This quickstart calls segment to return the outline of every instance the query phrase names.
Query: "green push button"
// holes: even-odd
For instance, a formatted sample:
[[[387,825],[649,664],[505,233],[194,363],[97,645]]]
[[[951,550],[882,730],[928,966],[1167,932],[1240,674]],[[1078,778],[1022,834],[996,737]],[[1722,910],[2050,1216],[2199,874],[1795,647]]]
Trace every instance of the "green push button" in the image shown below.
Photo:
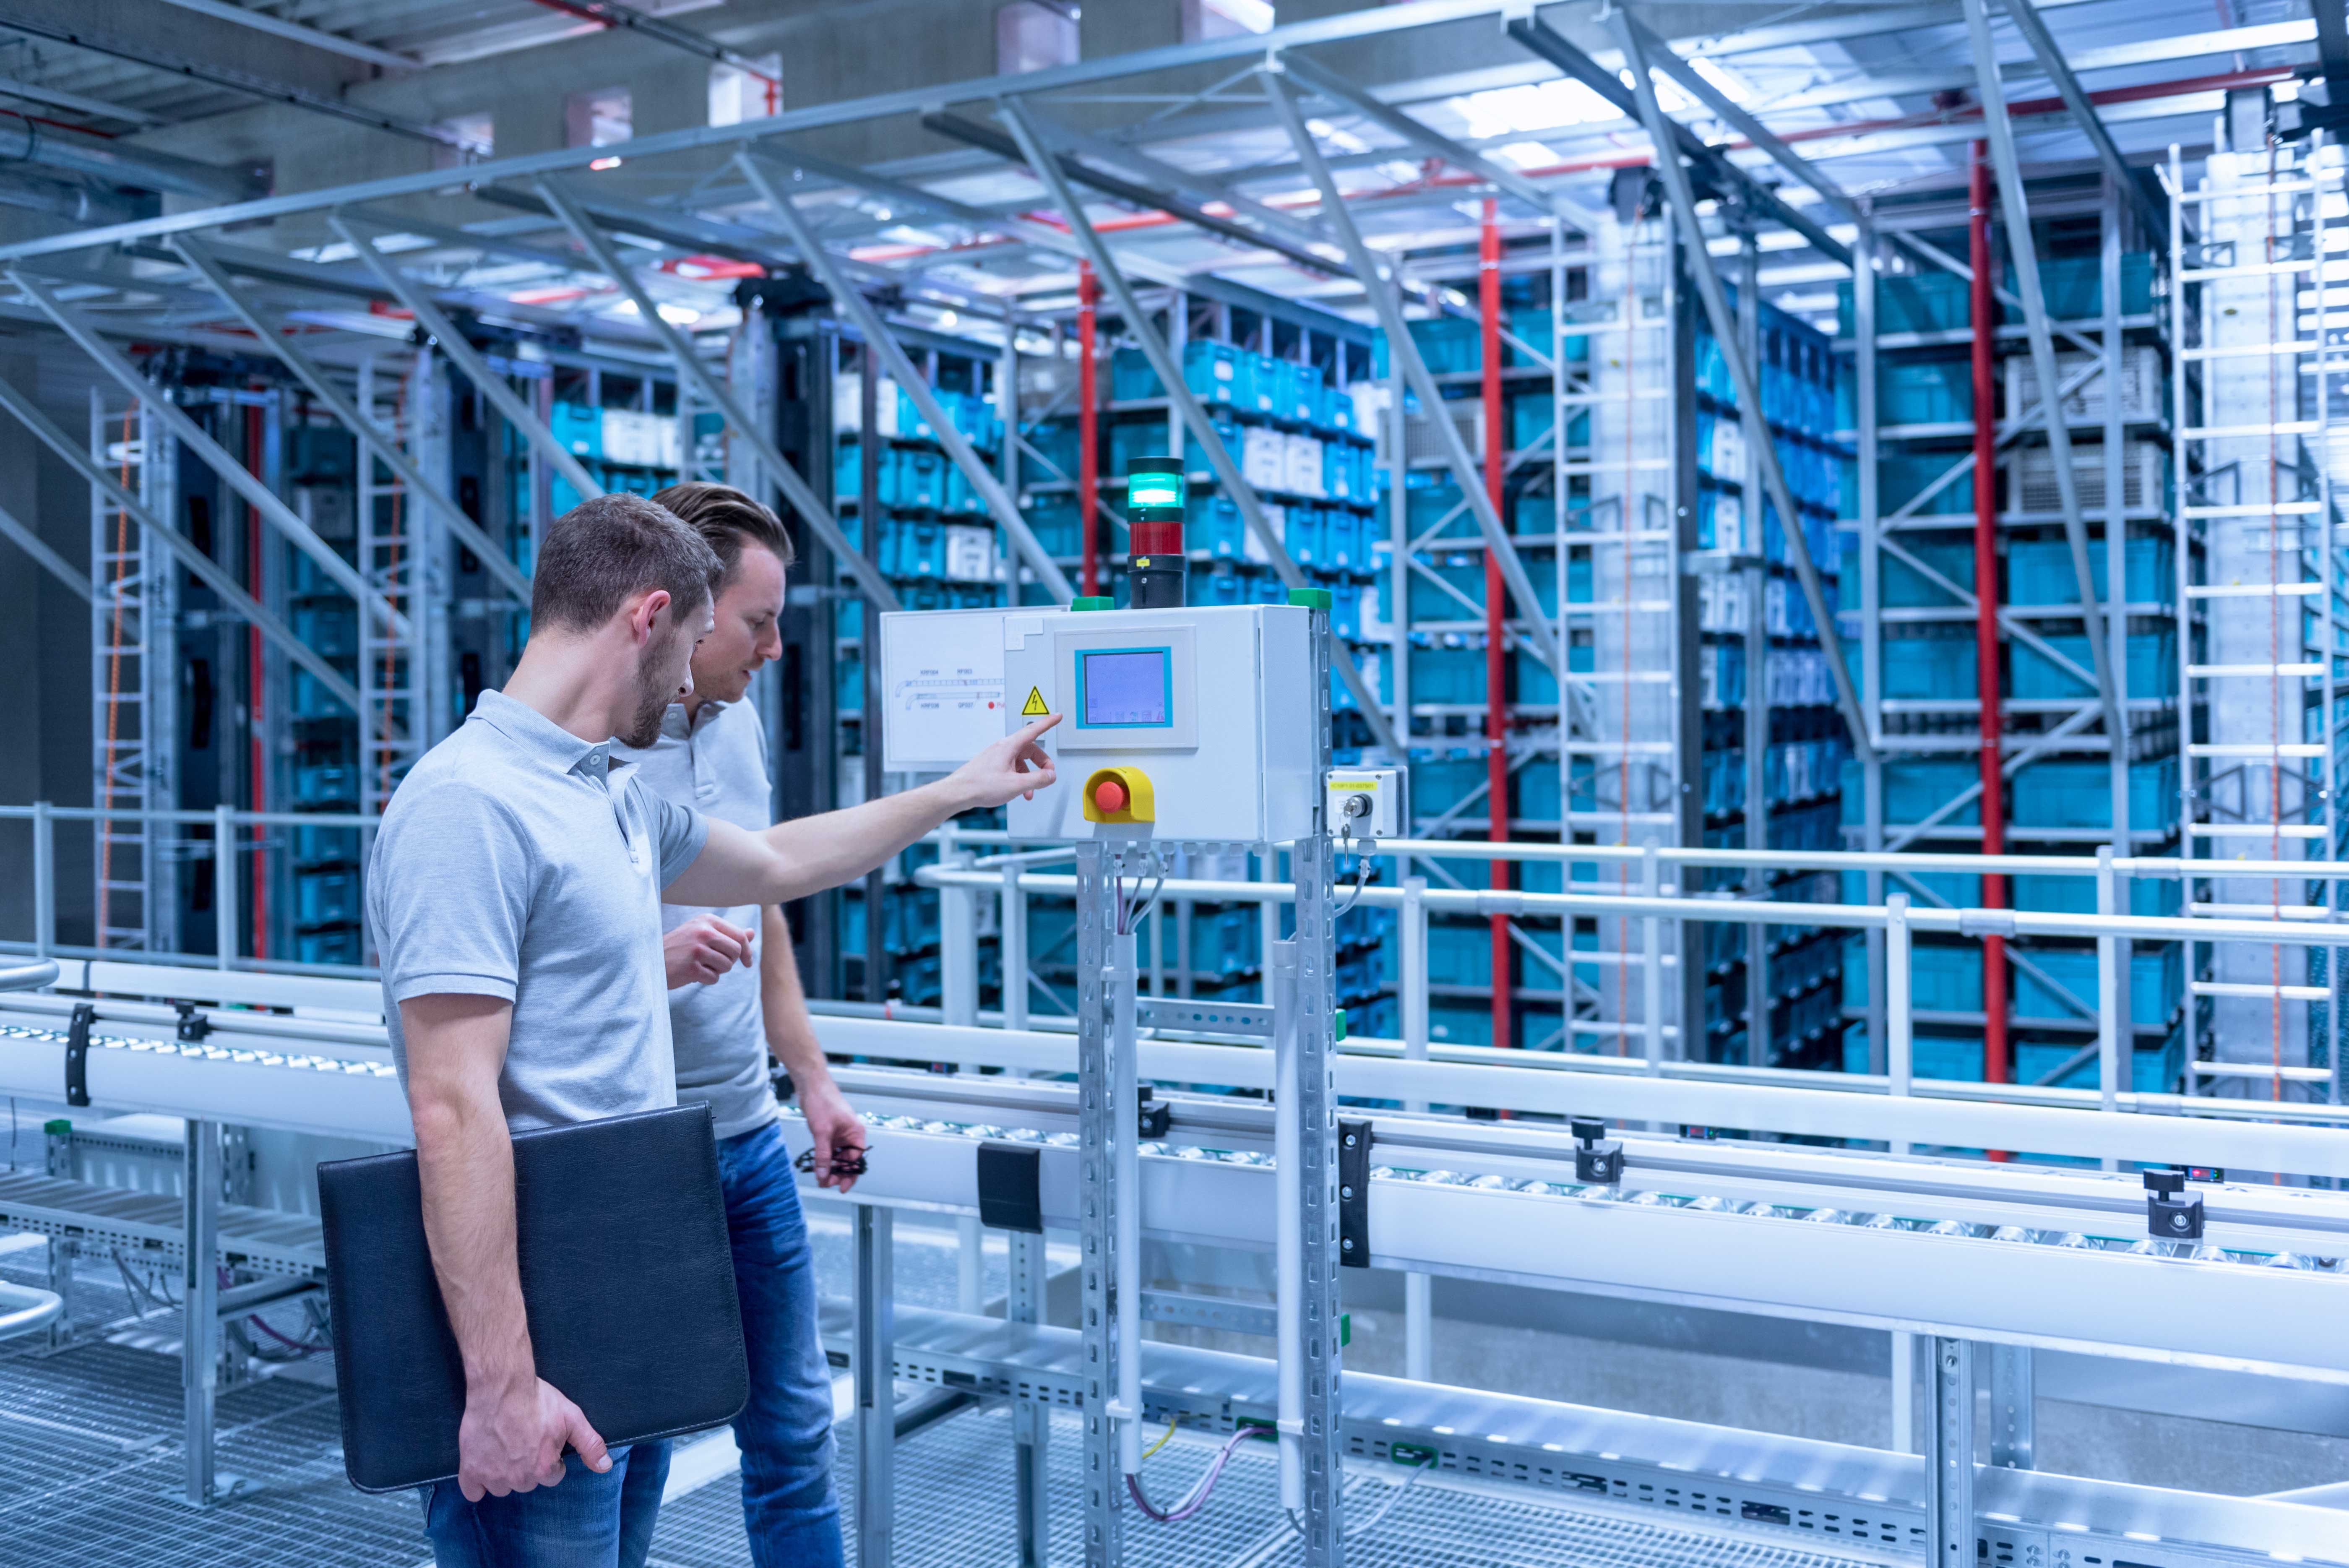
[[[1287,600],[1288,606],[1329,612],[1332,608],[1333,596],[1327,588],[1289,588]]]
[[[1072,612],[1104,611],[1114,609],[1114,598],[1108,596],[1075,597],[1071,601],[1070,607]]]
[[[1334,1012],[1334,1037],[1336,1041],[1342,1042],[1348,1038],[1347,1013],[1345,1008],[1336,1008]]]

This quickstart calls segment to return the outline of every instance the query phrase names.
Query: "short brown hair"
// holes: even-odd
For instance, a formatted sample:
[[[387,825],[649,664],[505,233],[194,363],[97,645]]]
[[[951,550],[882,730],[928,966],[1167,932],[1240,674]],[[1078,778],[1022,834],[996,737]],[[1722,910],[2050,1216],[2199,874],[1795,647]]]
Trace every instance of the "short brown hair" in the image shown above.
[[[703,536],[666,508],[639,494],[615,493],[584,502],[554,521],[539,550],[533,585],[532,611],[533,625],[590,631],[605,624],[631,595],[657,587],[670,594],[673,620],[698,616],[707,607],[725,568]]]
[[[695,528],[716,553],[724,566],[719,587],[733,578],[746,543],[769,549],[786,568],[795,560],[795,547],[775,513],[737,487],[705,482],[685,482],[658,492],[651,498]]]

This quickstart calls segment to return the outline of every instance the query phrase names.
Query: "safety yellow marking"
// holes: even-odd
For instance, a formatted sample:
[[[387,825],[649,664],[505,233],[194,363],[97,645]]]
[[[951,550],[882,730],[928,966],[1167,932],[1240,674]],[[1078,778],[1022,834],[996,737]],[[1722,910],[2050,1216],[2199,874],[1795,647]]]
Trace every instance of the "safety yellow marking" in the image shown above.
[[[1020,716],[1025,717],[1043,716],[1049,714],[1049,709],[1042,696],[1040,686],[1031,686],[1030,693],[1020,710]]]

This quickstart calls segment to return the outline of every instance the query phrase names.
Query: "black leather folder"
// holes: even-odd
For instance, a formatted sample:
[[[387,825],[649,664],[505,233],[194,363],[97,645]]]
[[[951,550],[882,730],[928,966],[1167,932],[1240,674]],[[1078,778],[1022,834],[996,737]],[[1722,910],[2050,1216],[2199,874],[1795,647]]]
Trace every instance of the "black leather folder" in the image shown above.
[[[725,1209],[709,1107],[692,1105],[514,1135],[518,1271],[539,1376],[574,1401],[610,1447],[678,1435],[730,1422],[747,1400],[749,1385]],[[404,1151],[317,1167],[347,1475],[359,1490],[378,1493],[450,1479],[458,1472],[463,1370],[427,1249],[416,1154]]]

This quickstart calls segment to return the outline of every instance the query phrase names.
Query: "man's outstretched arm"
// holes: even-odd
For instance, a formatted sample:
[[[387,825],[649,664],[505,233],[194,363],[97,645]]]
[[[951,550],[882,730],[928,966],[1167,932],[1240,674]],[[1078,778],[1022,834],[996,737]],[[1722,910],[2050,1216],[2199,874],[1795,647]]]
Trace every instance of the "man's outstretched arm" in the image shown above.
[[[598,1473],[611,1465],[603,1442],[575,1404],[537,1376],[518,1275],[512,1147],[497,1085],[509,1039],[512,1004],[494,996],[443,992],[413,998],[398,1004],[407,1049],[409,1098],[416,1134],[424,1227],[444,1304],[462,1355],[467,1397],[460,1428],[460,1487],[469,1501],[555,1484],[564,1477],[563,1451],[569,1445]]]
[[[667,902],[702,906],[784,903],[860,877],[962,811],[994,806],[1054,784],[1054,763],[1038,741],[1060,718],[1053,714],[989,746],[944,780],[835,812],[796,819],[755,834],[712,817],[703,851],[663,891]]]

